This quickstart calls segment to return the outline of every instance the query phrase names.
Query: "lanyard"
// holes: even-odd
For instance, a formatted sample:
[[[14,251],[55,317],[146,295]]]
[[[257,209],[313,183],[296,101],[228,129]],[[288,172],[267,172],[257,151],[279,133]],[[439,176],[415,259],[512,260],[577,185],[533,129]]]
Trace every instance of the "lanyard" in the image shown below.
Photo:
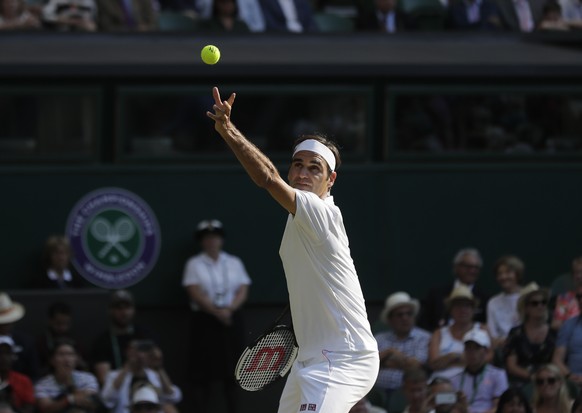
[[[473,376],[473,390],[469,404],[472,404],[475,400],[478,388],[483,380],[485,372],[487,366],[485,366],[478,376]],[[463,371],[463,372],[460,385],[460,389],[464,392],[464,383],[466,371]]]
[[[227,262],[219,257],[219,261],[214,265],[206,261],[205,262],[210,280],[211,286],[214,296],[212,299],[215,305],[221,307],[228,306],[226,305],[230,304],[225,302],[225,297],[227,293],[229,286],[228,267]],[[221,279],[222,277],[222,282],[220,282],[214,277],[219,275]],[[220,267],[220,271],[214,271],[215,267]]]

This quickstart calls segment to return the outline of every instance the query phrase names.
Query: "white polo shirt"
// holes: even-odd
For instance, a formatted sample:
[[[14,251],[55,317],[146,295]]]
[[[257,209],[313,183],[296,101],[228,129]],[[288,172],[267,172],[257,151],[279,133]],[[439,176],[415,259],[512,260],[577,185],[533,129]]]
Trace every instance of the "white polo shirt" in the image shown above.
[[[377,344],[371,332],[361,288],[350,253],[349,244],[340,210],[335,205],[331,196],[323,200],[313,193],[296,190],[296,204],[297,208],[295,216],[289,214],[280,249],[280,253],[287,281],[294,329],[299,347],[299,362],[322,355],[322,351],[351,352],[378,351]]]

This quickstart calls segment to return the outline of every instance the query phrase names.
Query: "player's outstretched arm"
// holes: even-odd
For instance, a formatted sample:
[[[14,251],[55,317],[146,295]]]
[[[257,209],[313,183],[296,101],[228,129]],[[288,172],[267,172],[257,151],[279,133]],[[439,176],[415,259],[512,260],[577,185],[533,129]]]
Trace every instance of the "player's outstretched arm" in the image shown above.
[[[215,129],[229,146],[243,167],[256,185],[267,190],[275,200],[291,213],[295,214],[296,210],[295,195],[295,190],[285,182],[269,158],[265,155],[237,129],[231,121],[231,112],[236,95],[234,93],[225,101],[221,100],[220,93],[217,87],[213,87],[213,93],[214,101],[213,112],[208,111],[206,115],[215,121]]]

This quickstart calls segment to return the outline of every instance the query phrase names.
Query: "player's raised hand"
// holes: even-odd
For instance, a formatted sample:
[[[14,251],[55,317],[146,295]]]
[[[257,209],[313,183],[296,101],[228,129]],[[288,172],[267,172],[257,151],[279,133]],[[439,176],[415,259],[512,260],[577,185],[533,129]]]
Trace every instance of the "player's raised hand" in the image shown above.
[[[236,95],[235,93],[232,93],[229,98],[225,101],[221,100],[219,89],[215,86],[213,89],[213,97],[215,102],[213,108],[214,113],[207,111],[207,116],[215,121],[215,130],[222,135],[224,133],[231,127],[230,118],[232,108]]]

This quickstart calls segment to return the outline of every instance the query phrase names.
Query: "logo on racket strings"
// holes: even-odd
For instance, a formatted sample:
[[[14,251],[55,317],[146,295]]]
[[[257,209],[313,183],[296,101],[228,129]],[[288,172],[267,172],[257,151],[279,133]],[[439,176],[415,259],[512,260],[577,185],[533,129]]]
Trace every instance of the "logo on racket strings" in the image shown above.
[[[160,244],[160,232],[156,218],[146,202],[135,194],[119,188],[104,188],[89,193],[74,206],[67,221],[66,233],[70,240],[73,251],[73,264],[82,276],[95,285],[107,288],[123,288],[136,283],[148,275],[157,260]]]
[[[258,351],[247,368],[245,368],[245,372],[266,371],[279,371],[282,364],[285,360],[286,351],[284,346],[277,346],[273,347],[264,347]]]

